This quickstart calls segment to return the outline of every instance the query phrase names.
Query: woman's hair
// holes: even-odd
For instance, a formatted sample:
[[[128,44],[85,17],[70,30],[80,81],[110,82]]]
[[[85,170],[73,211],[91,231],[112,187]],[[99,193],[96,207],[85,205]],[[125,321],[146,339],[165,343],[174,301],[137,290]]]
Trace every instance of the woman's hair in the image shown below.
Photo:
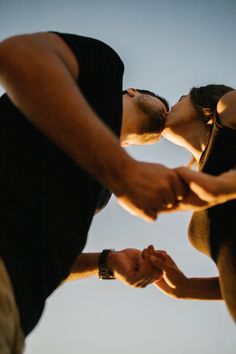
[[[231,87],[219,84],[212,84],[205,86],[197,87],[193,87],[190,91],[190,98],[198,117],[203,120],[207,124],[213,119],[219,99],[225,94],[230,91],[235,90]]]

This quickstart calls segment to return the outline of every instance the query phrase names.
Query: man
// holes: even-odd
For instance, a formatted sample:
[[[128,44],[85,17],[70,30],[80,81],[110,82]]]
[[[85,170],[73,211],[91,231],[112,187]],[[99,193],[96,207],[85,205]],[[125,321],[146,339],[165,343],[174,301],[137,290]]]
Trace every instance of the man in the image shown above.
[[[32,330],[41,316],[46,299],[69,274],[83,274],[87,272],[97,272],[99,259],[101,277],[110,277],[113,272],[122,280],[132,285],[144,286],[161,275],[150,266],[148,259],[144,262],[140,251],[126,250],[120,253],[102,252],[101,257],[97,254],[80,255],[85,245],[89,227],[96,209],[100,209],[108,202],[105,186],[116,196],[119,203],[130,212],[146,220],[155,220],[159,211],[174,204],[185,195],[183,184],[176,173],[160,165],[135,161],[119,145],[153,142],[159,138],[166,109],[164,103],[159,99],[131,89],[123,95],[124,109],[122,116],[122,87],[123,63],[116,53],[106,44],[93,39],[73,35],[53,33],[37,33],[9,38],[0,44],[0,81],[8,93],[0,99],[1,127],[1,189],[0,196],[4,211],[1,217],[1,255],[1,284],[5,284],[6,302],[11,304],[10,309],[2,305],[1,322],[1,353],[11,353],[4,341],[13,348],[13,341],[20,344],[11,351],[21,353],[22,338]],[[158,116],[158,129],[153,129],[153,119]],[[152,123],[147,125],[148,116]],[[120,135],[121,141],[116,137]]]

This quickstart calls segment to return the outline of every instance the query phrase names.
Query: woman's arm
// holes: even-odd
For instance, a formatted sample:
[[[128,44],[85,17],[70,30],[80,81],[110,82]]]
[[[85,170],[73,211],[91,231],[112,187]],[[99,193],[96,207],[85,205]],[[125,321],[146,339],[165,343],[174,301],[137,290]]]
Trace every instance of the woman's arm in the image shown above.
[[[188,278],[188,286],[185,293],[182,295],[182,299],[199,300],[222,300],[222,297],[220,289],[219,281],[219,277],[211,277],[207,278]]]
[[[218,176],[212,176],[204,173],[198,172],[193,171],[186,167],[179,167],[181,168],[174,169],[186,184],[188,188],[188,192],[186,196],[176,207],[168,211],[185,210],[200,210],[204,209],[220,204],[224,203],[228,201],[236,198],[236,170],[232,170],[228,172],[223,173]]]
[[[183,272],[179,269],[173,260],[169,255],[165,253],[156,251],[151,247],[150,247],[144,251],[149,253],[150,260],[151,264],[161,270],[162,270],[163,274],[162,278],[153,284],[160,289],[164,293],[174,298],[180,299],[203,300],[221,300],[222,298],[218,277],[206,278],[189,278],[185,276]]]

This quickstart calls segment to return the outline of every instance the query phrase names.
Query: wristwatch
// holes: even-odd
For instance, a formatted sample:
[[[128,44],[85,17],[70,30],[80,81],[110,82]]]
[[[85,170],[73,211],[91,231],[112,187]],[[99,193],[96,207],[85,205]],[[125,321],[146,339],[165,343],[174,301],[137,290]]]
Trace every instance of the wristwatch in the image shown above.
[[[99,274],[99,279],[106,280],[110,280],[115,279],[114,273],[110,271],[107,266],[107,258],[109,254],[115,251],[114,249],[106,249],[102,251],[100,255],[98,264]]]

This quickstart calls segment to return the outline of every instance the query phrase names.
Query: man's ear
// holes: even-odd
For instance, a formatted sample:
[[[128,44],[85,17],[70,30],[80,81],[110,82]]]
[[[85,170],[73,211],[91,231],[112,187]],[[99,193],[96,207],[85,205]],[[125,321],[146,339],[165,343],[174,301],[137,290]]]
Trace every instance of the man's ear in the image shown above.
[[[134,88],[129,88],[127,89],[127,93],[130,97],[134,97],[137,93],[138,91]]]

